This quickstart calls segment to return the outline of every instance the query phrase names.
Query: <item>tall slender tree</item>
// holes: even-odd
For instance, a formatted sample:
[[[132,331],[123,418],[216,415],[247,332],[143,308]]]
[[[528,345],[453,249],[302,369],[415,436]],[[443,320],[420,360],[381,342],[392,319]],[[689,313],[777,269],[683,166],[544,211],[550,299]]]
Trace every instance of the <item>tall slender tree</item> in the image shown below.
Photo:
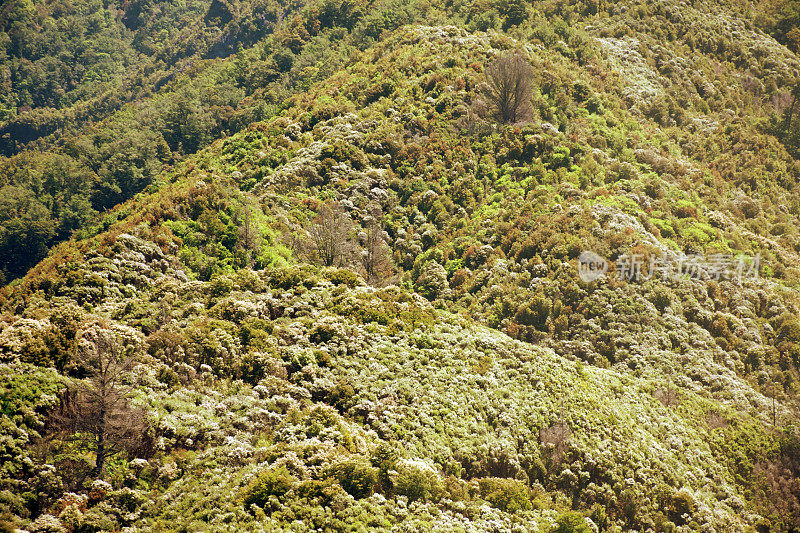
[[[800,83],[797,83],[794,88],[792,92],[792,101],[788,108],[785,112],[783,131],[784,135],[788,136],[791,131],[792,122],[796,107],[798,99],[800,96]]]
[[[365,273],[367,283],[374,285],[380,284],[392,274],[392,266],[390,258],[390,249],[386,242],[386,239],[381,221],[383,214],[379,206],[374,206],[371,211],[362,239],[361,263]]]
[[[800,151],[800,129],[796,123],[795,116],[800,108],[800,82],[797,82],[791,92],[791,102],[784,112],[783,121],[779,128],[778,135],[784,145],[793,156],[797,158]]]

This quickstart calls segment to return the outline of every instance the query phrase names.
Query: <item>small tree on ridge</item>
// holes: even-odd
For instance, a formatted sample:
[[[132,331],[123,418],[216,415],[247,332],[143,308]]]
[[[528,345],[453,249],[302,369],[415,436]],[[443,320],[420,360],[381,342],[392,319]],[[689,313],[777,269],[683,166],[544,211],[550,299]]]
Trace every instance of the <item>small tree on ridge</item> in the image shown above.
[[[503,123],[510,124],[519,122],[529,117],[531,110],[531,98],[533,82],[533,68],[520,52],[503,54],[486,68],[486,75],[489,88],[488,97],[493,107],[497,120]]]

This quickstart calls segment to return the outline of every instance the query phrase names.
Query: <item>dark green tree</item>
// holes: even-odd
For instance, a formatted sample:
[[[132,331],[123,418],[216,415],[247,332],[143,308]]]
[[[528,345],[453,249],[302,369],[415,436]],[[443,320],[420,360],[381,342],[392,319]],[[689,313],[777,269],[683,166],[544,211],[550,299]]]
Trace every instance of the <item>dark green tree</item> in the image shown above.
[[[56,225],[47,207],[38,201],[31,189],[10,185],[0,188],[0,269],[10,278],[21,276],[33,265],[45,256],[49,245],[56,232]]]

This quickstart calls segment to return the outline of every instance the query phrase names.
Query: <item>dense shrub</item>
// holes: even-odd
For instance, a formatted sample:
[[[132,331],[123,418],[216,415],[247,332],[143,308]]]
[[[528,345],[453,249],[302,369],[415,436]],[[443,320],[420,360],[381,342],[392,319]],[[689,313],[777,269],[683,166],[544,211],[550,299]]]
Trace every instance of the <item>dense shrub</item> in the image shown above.
[[[504,478],[483,478],[478,481],[480,489],[481,496],[493,506],[504,511],[514,513],[521,510],[528,510],[532,508],[530,494],[530,490],[524,484],[517,480]]]
[[[671,296],[667,288],[658,286],[653,292],[649,298],[658,311],[663,313],[671,304]]]
[[[359,276],[355,272],[343,268],[330,271],[325,275],[330,281],[337,285],[345,285],[352,288],[358,284],[360,280]]]
[[[785,530],[797,507],[794,441],[775,438],[764,394],[777,403],[774,425],[793,423],[800,361],[795,269],[798,166],[774,132],[773,110],[786,109],[793,58],[741,24],[755,23],[732,5],[719,6],[720,16],[706,17],[707,4],[611,6],[599,18],[591,1],[525,4],[389,2],[369,8],[328,0],[317,6],[256,0],[251,5],[214,1],[202,37],[187,29],[141,45],[181,72],[153,70],[164,98],[119,117],[63,143],[67,161],[34,153],[0,164],[6,251],[30,249],[32,258],[82,226],[80,238],[54,251],[28,278],[0,292],[0,354],[4,361],[26,360],[73,373],[74,322],[98,313],[146,338],[147,355],[129,380],[136,400],[156,418],[152,465],[128,466],[123,458],[109,465],[108,480],[151,498],[146,506],[112,495],[90,509],[95,529],[159,527],[182,530],[308,527],[430,530],[430,522],[488,530],[547,523],[565,508],[558,527],[583,531],[582,511],[602,529],[748,529],[758,513]],[[14,458],[0,481],[1,504],[21,518],[46,512],[65,489],[80,491],[92,454],[53,446],[39,405],[12,391],[2,395],[1,454]],[[681,252],[761,253],[770,282],[667,280],[639,283],[578,279],[575,258],[590,249],[614,263],[622,254]],[[328,201],[347,217],[348,264],[369,273],[369,258],[349,255],[385,241],[399,270],[389,289],[368,288],[353,271],[305,265],[308,218]],[[530,123],[491,125],[480,107],[486,68],[505,50],[523,49],[533,68]],[[471,35],[455,26],[409,26],[390,35],[381,31],[411,20],[463,21],[491,32]],[[87,229],[87,216],[133,194],[158,177],[148,191]],[[161,166],[224,135],[218,126],[241,131],[162,172]],[[270,21],[281,21],[254,50],[244,44]],[[280,116],[247,126],[253,105],[265,117],[281,104]],[[235,500],[245,475],[272,464]],[[6,43],[20,33],[0,31],[0,55],[17,53]],[[123,15],[144,25],[173,18]],[[174,61],[175,38],[193,49]],[[515,40],[499,30],[503,21],[516,23]],[[216,61],[238,43],[243,50],[229,61]],[[13,111],[0,90],[0,117]],[[52,312],[72,307],[67,323]],[[36,385],[24,392],[38,398],[45,389]],[[514,342],[487,325],[529,342]],[[709,475],[732,483],[706,484]],[[603,56],[589,62],[596,44]]]
[[[310,341],[317,344],[323,344],[329,342],[336,334],[336,330],[334,326],[330,324],[323,324],[325,323],[316,325],[308,337]]]
[[[560,515],[557,520],[556,525],[551,531],[553,533],[591,533],[592,529],[588,525],[584,516],[578,512],[568,511]]]
[[[396,463],[397,473],[393,480],[393,484],[395,492],[400,495],[406,496],[410,502],[421,500],[436,500],[441,496],[443,488],[438,473],[429,465],[421,461],[401,460]]]
[[[378,470],[365,461],[355,460],[351,460],[338,464],[334,469],[335,475],[344,490],[357,499],[371,496],[379,482],[379,474]]]
[[[257,478],[247,487],[244,498],[245,507],[248,509],[252,503],[261,507],[268,503],[270,496],[274,496],[281,497],[294,487],[295,479],[284,466],[277,468],[270,468],[259,474]]]

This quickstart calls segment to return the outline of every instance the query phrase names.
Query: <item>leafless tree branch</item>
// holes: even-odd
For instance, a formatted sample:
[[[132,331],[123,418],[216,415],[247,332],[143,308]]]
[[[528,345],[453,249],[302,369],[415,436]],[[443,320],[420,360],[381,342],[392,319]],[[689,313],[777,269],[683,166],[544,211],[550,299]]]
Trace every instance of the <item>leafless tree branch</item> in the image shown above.
[[[86,373],[86,378],[70,385],[62,396],[60,406],[51,414],[49,422],[51,431],[65,438],[71,438],[78,434],[84,433],[90,436],[87,444],[96,456],[93,475],[100,475],[106,459],[124,450],[133,451],[140,447],[147,430],[147,424],[144,411],[130,405],[131,388],[124,382],[135,362],[135,358],[112,331],[95,326],[83,330],[79,335],[76,362]]]
[[[531,110],[531,96],[533,81],[533,69],[520,52],[503,54],[486,68],[486,75],[489,89],[488,98],[493,106],[497,118],[500,122],[510,124],[522,121],[530,116]]]

